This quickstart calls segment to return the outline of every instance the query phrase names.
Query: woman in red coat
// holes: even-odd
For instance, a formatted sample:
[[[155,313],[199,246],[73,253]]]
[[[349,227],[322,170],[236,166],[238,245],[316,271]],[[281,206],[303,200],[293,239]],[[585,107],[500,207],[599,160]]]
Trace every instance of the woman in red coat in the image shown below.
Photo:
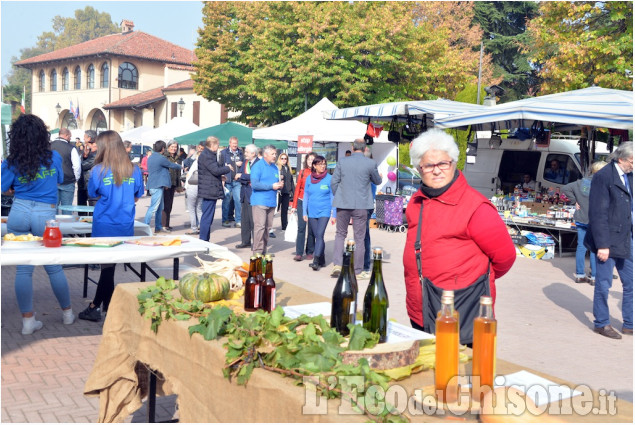
[[[408,230],[403,258],[406,289],[406,306],[413,328],[430,331],[431,323],[425,324],[422,312],[422,287],[416,262],[415,245],[420,225],[421,261],[421,275],[433,283],[438,288],[455,291],[472,286],[481,278],[484,283],[488,272],[491,296],[495,299],[495,279],[504,275],[513,265],[516,255],[515,248],[503,222],[493,204],[469,185],[464,176],[457,168],[459,150],[452,136],[439,130],[430,130],[417,138],[411,143],[410,154],[412,163],[416,165],[422,177],[421,187],[411,198],[406,210]],[[461,317],[461,327],[466,326],[472,327],[472,323]],[[478,295],[470,301],[478,311]],[[436,317],[436,311],[426,311],[426,317]],[[462,339],[462,343],[471,343],[471,336],[469,342]]]

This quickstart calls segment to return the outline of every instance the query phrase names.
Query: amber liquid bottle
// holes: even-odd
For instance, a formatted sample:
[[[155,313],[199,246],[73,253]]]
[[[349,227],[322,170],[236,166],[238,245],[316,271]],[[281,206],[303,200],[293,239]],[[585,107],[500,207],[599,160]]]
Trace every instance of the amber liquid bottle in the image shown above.
[[[269,312],[273,311],[276,307],[276,285],[273,276],[273,267],[272,258],[269,254],[265,256],[266,263],[266,267],[264,285],[263,290],[262,303],[262,307],[265,311]]]
[[[258,305],[258,309],[263,309],[264,289],[265,283],[265,279],[263,271],[264,256],[261,255],[260,258],[256,258],[256,281],[259,286],[259,297],[257,300]]]
[[[363,327],[370,332],[378,333],[380,335],[379,342],[381,343],[386,342],[387,337],[388,319],[389,302],[384,282],[382,270],[382,258],[383,256],[381,248],[373,248],[373,268],[370,282],[364,297],[363,310]]]
[[[258,259],[253,255],[250,259],[249,273],[248,278],[245,283],[244,300],[244,307],[245,311],[256,311],[260,306],[260,285],[257,279]]]
[[[452,290],[443,290],[442,293],[442,298],[444,297],[448,297],[452,299],[453,305],[454,303],[454,291]],[[457,320],[458,323],[459,321],[459,330],[460,328],[460,321],[458,309],[454,308],[454,316]],[[439,310],[437,314],[437,318],[440,317],[441,313],[442,310]]]
[[[474,321],[473,346],[472,377],[472,399],[481,401],[484,394],[492,390],[494,385],[496,357],[497,322],[493,315],[493,302],[491,297],[485,296],[480,297],[480,314]]]
[[[354,324],[356,312],[356,293],[351,280],[351,274],[354,278],[354,271],[351,273],[352,259],[351,251],[346,250],[343,255],[343,262],[341,272],[334,289],[332,299],[331,322],[331,327],[338,331],[343,336],[348,336],[350,332],[347,326],[349,323]]]
[[[442,297],[441,315],[436,319],[436,337],[435,392],[439,400],[446,403],[452,403],[457,401],[458,395],[459,351],[459,330],[458,321],[454,314],[453,298],[447,297]]]

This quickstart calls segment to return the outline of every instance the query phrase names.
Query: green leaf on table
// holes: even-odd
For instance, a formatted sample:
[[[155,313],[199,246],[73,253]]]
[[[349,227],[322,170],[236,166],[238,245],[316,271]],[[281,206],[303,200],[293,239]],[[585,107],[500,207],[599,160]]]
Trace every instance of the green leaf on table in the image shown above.
[[[358,351],[367,348],[372,348],[378,343],[379,339],[379,335],[375,333],[371,333],[359,325],[354,325],[349,324],[348,326],[350,330],[350,340],[348,346],[348,350]]]
[[[225,306],[213,309],[208,315],[207,318],[207,330],[202,334],[206,340],[216,339],[219,334],[220,334],[223,327],[232,314],[232,310]]]

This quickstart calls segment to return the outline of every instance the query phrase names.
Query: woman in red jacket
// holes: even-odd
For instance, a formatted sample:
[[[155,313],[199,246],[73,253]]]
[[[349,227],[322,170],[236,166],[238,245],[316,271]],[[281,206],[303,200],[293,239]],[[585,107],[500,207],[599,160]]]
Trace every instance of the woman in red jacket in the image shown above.
[[[464,176],[457,168],[459,150],[452,136],[439,130],[430,130],[417,138],[411,143],[410,154],[412,163],[416,165],[422,177],[421,187],[411,198],[406,210],[408,230],[403,259],[406,289],[406,306],[413,327],[434,333],[435,306],[440,304],[438,298],[442,290],[455,290],[455,306],[464,314],[458,304],[467,303],[468,310],[478,312],[479,296],[489,294],[495,299],[495,279],[504,275],[512,266],[516,257],[515,248],[503,222],[493,204],[469,185]],[[461,343],[471,344],[472,319],[461,315]],[[417,264],[415,246],[420,238],[421,280]],[[426,278],[426,301],[422,303],[422,283]]]
[[[306,155],[303,169],[297,171],[297,181],[295,189],[291,212],[297,212],[298,229],[296,241],[296,254],[293,259],[296,261],[302,261],[303,259],[312,260],[315,246],[315,238],[311,228],[304,219],[302,215],[303,207],[304,190],[306,179],[311,175],[311,166],[317,154],[312,151]],[[307,257],[302,257],[305,251]],[[306,251],[305,250],[305,240],[306,242]],[[308,235],[307,233],[308,226]]]

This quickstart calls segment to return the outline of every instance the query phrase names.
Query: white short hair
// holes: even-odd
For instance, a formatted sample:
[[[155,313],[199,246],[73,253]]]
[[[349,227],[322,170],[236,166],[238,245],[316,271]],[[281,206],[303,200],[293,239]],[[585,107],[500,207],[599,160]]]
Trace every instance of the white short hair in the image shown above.
[[[257,155],[258,153],[258,147],[254,144],[249,144],[244,147],[244,151],[253,153]]]
[[[421,159],[429,150],[437,150],[446,152],[454,162],[458,162],[459,150],[454,138],[450,134],[438,129],[431,129],[413,140],[410,147],[410,156],[412,165],[418,166]]]

